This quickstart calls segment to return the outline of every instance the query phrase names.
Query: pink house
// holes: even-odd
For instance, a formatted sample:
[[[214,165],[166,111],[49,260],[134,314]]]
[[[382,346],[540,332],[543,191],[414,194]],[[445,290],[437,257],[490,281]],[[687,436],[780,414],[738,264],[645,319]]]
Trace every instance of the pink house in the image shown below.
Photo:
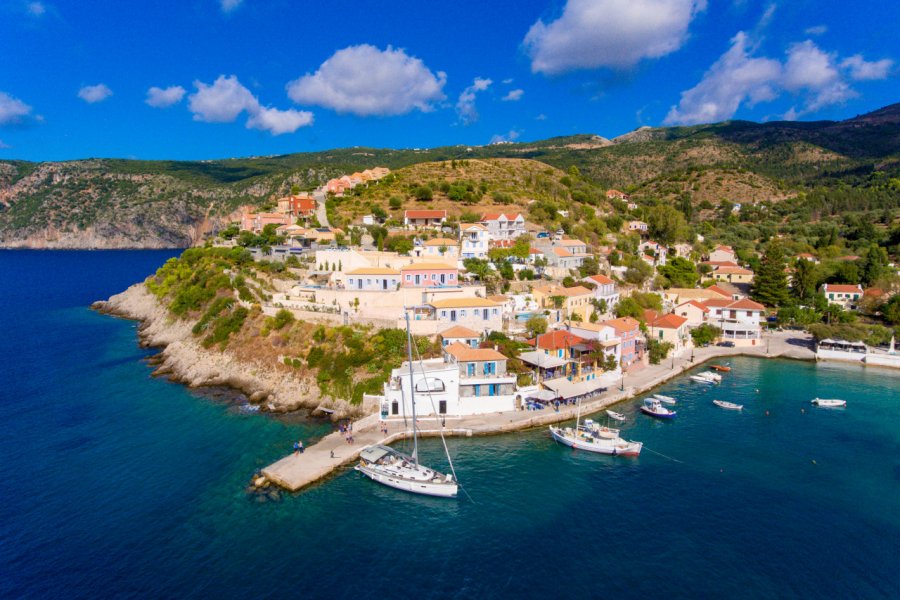
[[[428,287],[455,286],[459,285],[457,268],[446,263],[423,263],[410,264],[401,268],[401,286],[406,287]]]
[[[241,230],[256,232],[261,232],[266,225],[273,224],[277,226],[292,225],[292,218],[289,214],[275,213],[253,213],[248,211],[244,211],[241,216]]]

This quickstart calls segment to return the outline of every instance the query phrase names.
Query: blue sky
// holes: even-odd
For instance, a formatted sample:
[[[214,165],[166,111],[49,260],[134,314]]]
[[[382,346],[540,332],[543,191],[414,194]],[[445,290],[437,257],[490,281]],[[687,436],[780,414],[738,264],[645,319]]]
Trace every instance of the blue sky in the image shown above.
[[[520,0],[515,3],[458,0],[452,3],[367,1],[189,0],[167,3],[118,1],[0,0],[0,159],[57,160],[92,157],[199,159],[276,154],[360,145],[397,148],[533,140],[579,132],[614,137],[643,125],[686,124],[730,119],[842,119],[900,101],[900,44],[896,30],[900,17],[899,2],[704,0]]]

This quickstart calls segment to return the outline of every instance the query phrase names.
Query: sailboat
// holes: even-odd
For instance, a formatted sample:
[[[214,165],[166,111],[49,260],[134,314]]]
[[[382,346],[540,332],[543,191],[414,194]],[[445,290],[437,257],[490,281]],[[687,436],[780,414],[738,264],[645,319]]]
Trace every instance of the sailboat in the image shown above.
[[[552,437],[561,444],[574,448],[602,454],[628,456],[638,456],[642,448],[642,442],[627,441],[621,438],[618,430],[605,427],[600,427],[590,419],[585,421],[585,425],[581,425],[580,418],[580,399],[579,401],[575,428],[568,427],[564,428],[550,425],[549,429]]]
[[[360,454],[360,463],[354,468],[374,481],[393,488],[413,493],[432,496],[453,498],[457,496],[458,486],[452,474],[444,474],[421,464],[418,459],[418,436],[412,351],[413,345],[408,311],[406,317],[409,367],[410,373],[410,395],[412,410],[413,436],[413,450],[411,455],[407,455],[387,445],[377,444],[363,449]]]

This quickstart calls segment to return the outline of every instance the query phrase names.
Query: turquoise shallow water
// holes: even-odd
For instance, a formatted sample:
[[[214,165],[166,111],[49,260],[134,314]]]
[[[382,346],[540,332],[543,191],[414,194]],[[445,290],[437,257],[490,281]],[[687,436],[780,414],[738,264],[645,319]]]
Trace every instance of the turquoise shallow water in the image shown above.
[[[638,400],[616,407],[629,415],[624,437],[644,441],[648,450],[637,460],[577,454],[552,442],[544,429],[512,435],[449,441],[457,470],[473,501],[420,498],[385,489],[348,470],[302,493],[263,503],[243,492],[251,472],[287,452],[293,439],[313,440],[330,429],[325,423],[242,414],[227,397],[199,394],[150,375],[146,351],[136,347],[135,324],[92,313],[85,306],[145,276],[171,254],[157,252],[0,252],[0,309],[4,315],[0,351],[4,385],[0,403],[0,597],[434,597],[547,597],[561,594],[644,598],[761,597],[897,598],[900,592],[900,395],[897,372],[829,364],[737,359],[722,385],[711,389],[680,379],[663,386],[662,392],[681,398],[675,423],[659,422],[637,414]],[[808,402],[814,396],[846,398],[847,410],[813,409]],[[423,455],[437,466],[442,459],[438,440],[424,440]],[[710,403],[716,397],[746,404],[743,414],[718,409]]]

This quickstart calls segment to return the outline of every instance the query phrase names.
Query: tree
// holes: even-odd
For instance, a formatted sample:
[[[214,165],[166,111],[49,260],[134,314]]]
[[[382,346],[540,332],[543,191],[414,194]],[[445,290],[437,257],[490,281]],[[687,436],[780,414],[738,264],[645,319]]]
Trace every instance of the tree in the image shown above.
[[[797,262],[793,276],[792,283],[792,290],[795,296],[803,302],[807,301],[815,295],[818,284],[818,275],[816,266],[812,261],[801,259]]]
[[[414,245],[412,241],[406,238],[401,238],[396,240],[393,244],[393,249],[400,254],[403,255],[407,254],[413,249]]]
[[[553,305],[556,310],[561,309],[566,300],[566,296],[560,295],[554,295],[549,297],[549,298]]]
[[[653,273],[653,267],[642,260],[638,259],[631,264],[626,270],[624,274],[624,278],[626,282],[635,285],[642,285]]]
[[[861,270],[861,281],[867,286],[872,286],[879,280],[884,277],[888,270],[889,259],[886,250],[876,244],[872,244],[866,254],[862,261]]]
[[[790,297],[785,270],[784,257],[780,245],[776,243],[770,243],[767,247],[759,268],[755,274],[751,290],[751,297],[758,302],[768,306],[780,307],[788,303]]]
[[[401,208],[403,204],[403,202],[401,198],[397,196],[392,196],[389,200],[389,207],[393,210],[397,210]]]
[[[684,214],[671,206],[666,205],[662,205],[651,208],[647,217],[648,230],[651,237],[664,245],[670,245],[688,238],[689,230]]]
[[[643,309],[633,298],[629,297],[621,299],[617,304],[615,310],[616,317],[632,317],[639,320],[643,319]]]
[[[690,333],[693,339],[695,346],[703,346],[709,344],[721,335],[721,330],[713,325],[705,323],[691,330]]]
[[[691,288],[695,286],[699,280],[700,276],[694,263],[687,259],[680,257],[674,257],[665,265],[659,266],[657,269],[668,281],[672,286],[682,288]]]
[[[900,294],[895,294],[883,305],[881,311],[886,321],[894,325],[900,324]]]
[[[649,358],[649,362],[652,364],[659,364],[663,359],[667,358],[669,351],[673,348],[673,344],[670,342],[663,342],[653,339],[649,339],[647,343]]]
[[[431,188],[425,185],[421,185],[416,187],[413,194],[416,200],[423,201],[431,201],[433,198],[433,192]]]
[[[586,257],[579,269],[579,271],[582,277],[586,277],[599,274],[600,268],[599,263],[597,259],[593,257]]]
[[[475,276],[482,281],[487,277],[490,272],[489,264],[487,260],[475,258],[466,258],[463,262],[464,269],[469,273]]]
[[[531,316],[526,322],[526,328],[530,333],[531,335],[535,337],[546,332],[548,327],[548,322],[543,316]]]
[[[376,206],[372,208],[371,214],[377,219],[383,222],[388,216],[387,212],[380,206]]]

